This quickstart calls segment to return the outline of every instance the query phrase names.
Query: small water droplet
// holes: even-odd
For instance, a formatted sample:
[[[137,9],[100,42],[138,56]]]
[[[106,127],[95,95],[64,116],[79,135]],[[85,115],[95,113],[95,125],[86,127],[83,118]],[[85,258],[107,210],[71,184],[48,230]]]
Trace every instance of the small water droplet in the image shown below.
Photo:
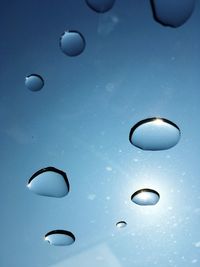
[[[85,39],[81,33],[77,31],[68,30],[63,33],[60,39],[60,47],[63,53],[67,55],[72,57],[80,55],[84,50],[86,45]]]
[[[160,197],[159,193],[156,191],[152,189],[150,189],[144,188],[146,189],[141,189],[135,192],[131,197],[131,199],[135,204],[143,206],[154,205],[159,201]]]
[[[132,128],[130,132],[129,139],[132,144],[137,147],[144,150],[149,150],[154,151],[170,149],[178,143],[181,135],[180,130],[177,125],[170,121],[166,119],[160,118],[149,118],[139,122],[135,125]]]
[[[40,75],[36,74],[30,74],[32,75],[28,75],[25,79],[25,84],[28,89],[35,92],[40,90],[42,89],[44,85],[44,81],[42,77]]]
[[[44,239],[51,245],[58,246],[67,246],[73,244],[75,241],[75,237],[71,232],[63,230],[53,230],[46,234]]]
[[[152,7],[155,20],[157,20],[157,21],[165,26],[170,26],[175,28],[180,26],[184,24],[189,18],[191,16],[195,6],[195,0],[166,0],[151,0]]]
[[[69,184],[68,179],[66,173],[53,167],[48,167],[40,170],[33,174],[28,183],[27,186],[30,190],[39,195],[51,197],[56,197],[58,198],[63,197],[68,194],[69,190]]]
[[[104,13],[110,10],[113,6],[115,2],[115,0],[86,0],[87,5],[93,10],[99,13]]]
[[[117,228],[123,228],[127,226],[127,223],[124,221],[120,221],[116,223]]]

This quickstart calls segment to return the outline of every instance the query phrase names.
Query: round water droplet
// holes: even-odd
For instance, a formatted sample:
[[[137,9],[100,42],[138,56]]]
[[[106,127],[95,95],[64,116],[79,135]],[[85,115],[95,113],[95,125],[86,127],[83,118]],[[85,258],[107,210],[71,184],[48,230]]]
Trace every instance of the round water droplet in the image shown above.
[[[85,48],[86,44],[85,40],[83,36],[80,32],[76,31],[70,31],[70,30],[64,32],[60,39],[60,47],[63,53],[69,56],[74,57],[72,56],[77,56],[81,54]]]
[[[48,167],[40,170],[33,174],[28,183],[27,186],[30,190],[39,195],[51,197],[56,197],[58,198],[63,197],[68,194],[69,190],[69,184],[68,179],[66,173],[53,167]]]
[[[36,74],[32,74],[28,76],[25,79],[25,84],[28,89],[32,91],[38,91],[42,89],[44,85],[44,81],[42,77],[40,75]]]
[[[149,118],[139,122],[135,125],[133,127],[130,132],[129,139],[132,144],[137,147],[144,150],[149,150],[154,151],[170,149],[178,143],[181,135],[180,130],[177,125],[170,121],[166,119],[160,118]]]
[[[127,223],[124,221],[120,221],[116,223],[116,226],[119,228],[123,228],[127,226]]]
[[[75,237],[71,232],[63,230],[54,230],[46,234],[44,239],[51,245],[58,246],[67,246],[73,244],[75,241]]]
[[[194,9],[195,4],[195,0],[151,0],[152,7],[154,16],[157,21],[165,26],[178,27],[182,25],[188,20],[192,13]]]
[[[160,197],[159,193],[156,191],[152,189],[141,189],[137,191],[131,196],[131,199],[135,204],[143,206],[154,205],[159,201]]]
[[[86,0],[87,5],[93,10],[99,13],[103,13],[109,11],[113,6],[115,2],[115,0]]]

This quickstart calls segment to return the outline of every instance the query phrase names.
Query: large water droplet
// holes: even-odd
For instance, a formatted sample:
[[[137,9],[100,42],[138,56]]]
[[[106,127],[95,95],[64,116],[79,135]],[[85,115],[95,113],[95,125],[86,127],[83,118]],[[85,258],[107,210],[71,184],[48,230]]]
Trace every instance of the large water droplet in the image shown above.
[[[70,31],[70,30],[64,32],[60,39],[60,47],[63,53],[64,53],[69,56],[74,57],[72,56],[77,56],[81,54],[85,48],[86,44],[85,40],[83,36],[80,32],[76,31]]]
[[[151,0],[152,7],[154,16],[157,21],[165,26],[178,27],[184,24],[188,19],[191,15],[194,9],[195,4],[195,0]]]
[[[141,189],[137,191],[131,196],[131,199],[134,203],[142,206],[155,205],[159,201],[160,197],[159,193],[156,191],[152,189]]]
[[[120,221],[116,223],[117,228],[123,228],[127,226],[127,223],[124,221]]]
[[[32,91],[38,91],[42,89],[44,85],[44,81],[42,77],[40,75],[36,74],[30,74],[32,75],[28,75],[25,79],[25,84],[28,89]]]
[[[67,246],[73,244],[75,241],[75,237],[71,232],[63,230],[54,230],[46,234],[44,239],[51,245],[58,246]]]
[[[132,144],[137,147],[144,150],[152,150],[150,151],[165,150],[171,148],[176,145],[179,141],[181,135],[180,130],[177,125],[170,121],[166,119],[160,118],[149,118],[139,122],[135,125],[133,127],[130,132],[129,139]]]
[[[99,13],[103,13],[109,11],[113,6],[115,2],[115,0],[86,0],[87,5],[92,9],[97,12]]]
[[[55,197],[59,198],[60,197],[64,197],[69,191],[69,184],[68,179],[66,173],[53,167],[48,167],[40,170],[33,174],[28,183],[27,186],[30,190],[39,195],[51,197]]]

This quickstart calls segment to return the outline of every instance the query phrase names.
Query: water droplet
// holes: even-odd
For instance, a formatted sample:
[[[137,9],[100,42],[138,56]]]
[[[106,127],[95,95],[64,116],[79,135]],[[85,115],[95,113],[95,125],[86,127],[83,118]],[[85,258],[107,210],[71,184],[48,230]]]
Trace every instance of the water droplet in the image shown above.
[[[116,226],[119,228],[123,228],[127,226],[127,223],[124,221],[120,221],[116,223]]]
[[[165,26],[178,27],[182,25],[188,20],[192,13],[194,9],[195,4],[195,0],[166,0],[151,0],[152,7],[155,20],[157,20],[157,21]]]
[[[75,237],[71,232],[63,230],[54,230],[46,234],[44,239],[51,245],[58,246],[67,246],[73,244],[75,241]]]
[[[69,56],[74,57],[72,56],[77,56],[81,54],[85,48],[86,44],[85,40],[83,36],[80,32],[68,30],[64,32],[60,39],[60,47],[63,53]]]
[[[30,190],[39,195],[51,197],[55,197],[60,198],[58,197],[63,197],[68,194],[69,190],[69,184],[68,179],[66,173],[53,167],[48,167],[40,170],[33,174],[28,183],[27,186]]]
[[[166,119],[160,118],[149,118],[139,122],[135,125],[132,128],[130,132],[129,139],[132,144],[137,147],[144,150],[149,150],[154,151],[170,149],[178,143],[181,135],[180,130],[177,125],[170,121]]]
[[[159,201],[160,197],[159,193],[156,191],[152,189],[141,189],[137,191],[131,196],[131,199],[134,203],[142,206],[155,205]]]
[[[109,11],[113,6],[115,2],[115,0],[86,0],[87,5],[93,10],[99,13],[103,13]]]
[[[25,79],[25,84],[28,89],[32,91],[38,91],[42,89],[44,85],[44,81],[42,77],[40,75],[36,74],[30,74],[32,75],[28,75]]]

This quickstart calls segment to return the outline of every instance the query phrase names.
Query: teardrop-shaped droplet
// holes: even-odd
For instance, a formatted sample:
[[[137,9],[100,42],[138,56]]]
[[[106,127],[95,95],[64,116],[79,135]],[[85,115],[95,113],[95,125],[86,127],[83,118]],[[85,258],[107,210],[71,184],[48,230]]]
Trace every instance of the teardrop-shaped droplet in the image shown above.
[[[152,7],[154,16],[157,21],[165,26],[178,27],[182,25],[188,20],[192,13],[194,9],[195,5],[195,0],[151,0]]]
[[[60,39],[60,47],[63,53],[67,55],[72,57],[80,55],[84,50],[86,45],[85,39],[81,33],[77,31],[70,31],[70,30],[64,32]]]
[[[75,241],[75,237],[71,232],[63,230],[54,230],[46,234],[44,239],[51,245],[58,246],[67,246],[73,244]]]
[[[160,197],[159,193],[156,191],[152,189],[141,189],[137,191],[131,196],[131,199],[134,203],[142,206],[155,205],[159,201]]]
[[[97,12],[99,13],[103,13],[109,11],[113,6],[115,2],[115,0],[86,0],[87,5],[92,9]]]
[[[28,89],[32,91],[38,91],[42,89],[44,85],[44,81],[42,77],[40,75],[36,74],[30,74],[32,75],[28,75],[25,79],[25,84]]]
[[[166,119],[160,118],[149,118],[139,122],[135,125],[132,128],[130,132],[129,139],[132,144],[137,147],[144,150],[149,150],[154,151],[170,149],[178,143],[181,135],[180,130],[177,125],[170,121]]]
[[[127,223],[124,221],[120,221],[116,223],[117,228],[123,228],[127,226]]]
[[[56,197],[58,198],[63,197],[68,194],[69,190],[69,184],[68,179],[66,173],[53,167],[48,167],[40,170],[33,174],[28,183],[27,186],[30,190],[39,195],[51,197]]]

